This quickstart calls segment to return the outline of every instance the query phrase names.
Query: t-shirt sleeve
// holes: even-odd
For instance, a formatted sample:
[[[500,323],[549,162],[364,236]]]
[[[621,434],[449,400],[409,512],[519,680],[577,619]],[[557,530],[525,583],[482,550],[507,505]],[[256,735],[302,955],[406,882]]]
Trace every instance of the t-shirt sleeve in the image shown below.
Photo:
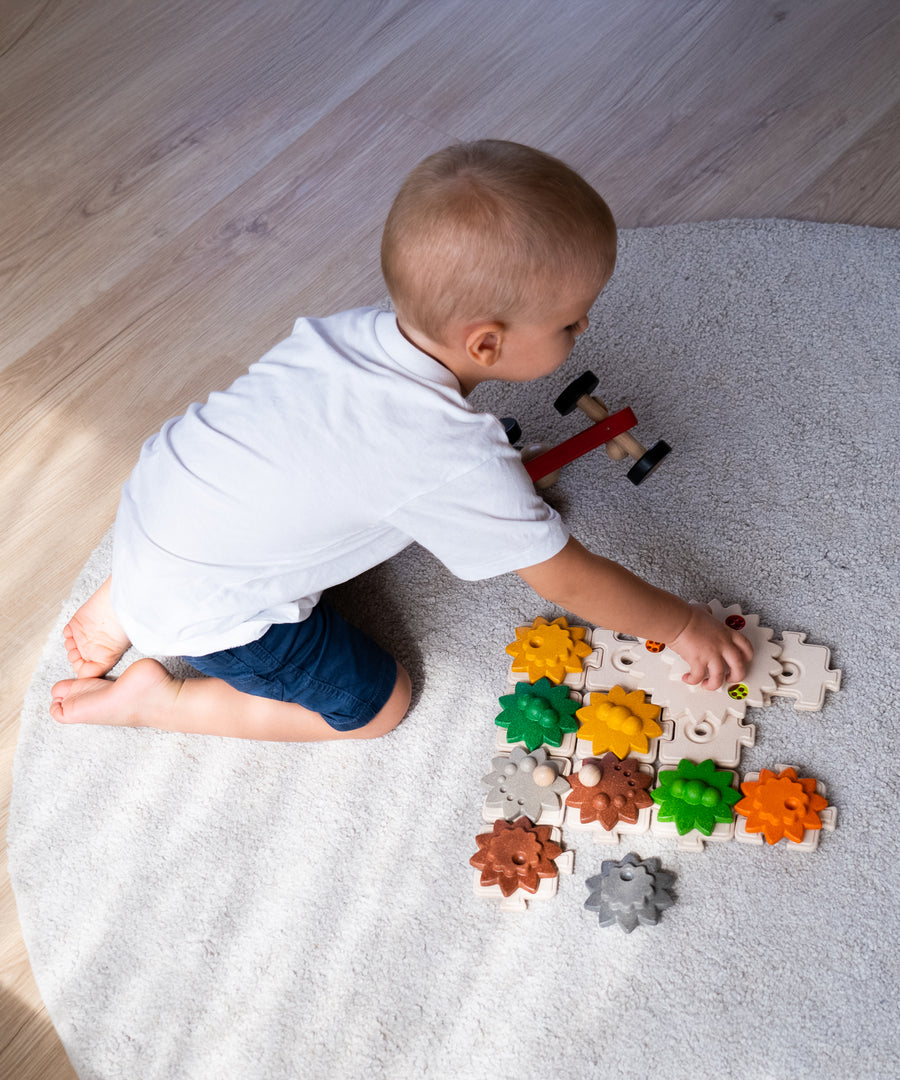
[[[480,580],[537,564],[554,556],[565,546],[570,534],[557,513],[537,493],[518,457],[498,456],[410,501],[394,512],[388,521],[434,554],[455,575],[466,580]]]

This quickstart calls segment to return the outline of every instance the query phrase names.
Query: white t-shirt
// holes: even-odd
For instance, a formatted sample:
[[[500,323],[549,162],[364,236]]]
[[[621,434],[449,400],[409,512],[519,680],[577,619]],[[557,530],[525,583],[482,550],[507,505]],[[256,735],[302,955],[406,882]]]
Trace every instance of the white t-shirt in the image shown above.
[[[393,314],[369,307],[319,319],[298,319],[290,338],[275,347],[224,392],[213,392],[206,404],[194,404],[144,444],[138,464],[123,489],[116,525],[113,565],[113,607],[129,638],[144,652],[166,655],[200,655],[257,640],[272,624],[303,621],[326,588],[352,578],[418,540],[460,578],[476,580],[539,563],[561,551],[569,535],[558,516],[538,495],[497,419],[474,411],[466,402],[454,375],[402,337]]]

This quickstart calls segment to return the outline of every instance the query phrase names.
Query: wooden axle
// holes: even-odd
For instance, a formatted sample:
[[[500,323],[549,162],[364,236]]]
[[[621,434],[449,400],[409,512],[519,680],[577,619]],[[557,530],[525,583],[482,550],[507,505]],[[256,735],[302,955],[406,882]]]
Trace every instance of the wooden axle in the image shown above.
[[[613,460],[619,461],[629,456],[638,459],[646,452],[645,448],[630,434],[626,432],[610,440],[605,446],[607,455]],[[601,400],[585,393],[576,403],[577,407],[596,423],[605,419],[610,415],[605,405]]]
[[[622,460],[630,455],[636,461],[627,474],[632,483],[639,484],[651,474],[671,450],[668,444],[661,440],[648,450],[632,435],[626,431],[609,440],[606,445],[607,453],[613,460]],[[596,423],[602,422],[610,415],[604,403],[591,395],[599,382],[593,372],[587,371],[567,387],[554,403],[555,407],[563,416],[578,408]]]
[[[605,419],[609,414],[608,410],[601,400],[591,395],[598,384],[598,379],[590,372],[586,372],[570,384],[556,400],[555,407],[562,415],[567,415],[577,407],[596,423]],[[637,460],[646,453],[646,449],[631,435],[626,433],[610,441],[607,445],[607,453],[613,460],[623,460],[627,455]]]

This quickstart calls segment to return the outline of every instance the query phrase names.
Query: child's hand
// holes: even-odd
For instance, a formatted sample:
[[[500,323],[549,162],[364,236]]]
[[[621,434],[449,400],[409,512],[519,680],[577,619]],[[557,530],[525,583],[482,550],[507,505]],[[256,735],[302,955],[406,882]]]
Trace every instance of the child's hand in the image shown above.
[[[704,605],[693,604],[688,622],[676,638],[667,644],[689,664],[690,671],[683,676],[683,681],[690,685],[698,685],[703,689],[713,691],[719,689],[726,680],[738,682],[744,678],[753,656],[753,648],[748,639],[738,632],[730,629],[714,617]]]

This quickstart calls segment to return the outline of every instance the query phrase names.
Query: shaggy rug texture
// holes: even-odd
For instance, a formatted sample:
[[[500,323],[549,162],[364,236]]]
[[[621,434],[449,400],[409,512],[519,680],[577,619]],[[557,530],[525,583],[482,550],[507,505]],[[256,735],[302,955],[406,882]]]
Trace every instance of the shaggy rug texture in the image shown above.
[[[844,682],[818,712],[797,711],[785,697],[747,712],[758,738],[743,754],[739,773],[786,762],[824,783],[838,823],[812,852],[720,842],[694,854],[650,833],[610,847],[564,827],[575,865],[556,896],[513,914],[474,894],[471,866],[494,749],[498,695],[505,692],[514,627],[557,614],[513,575],[478,583],[461,583],[417,547],[334,592],[338,606],[396,652],[412,673],[417,693],[407,721],[380,742],[280,745],[110,728],[56,726],[47,713],[50,685],[69,674],[61,642],[63,622],[109,572],[110,537],[90,558],[60,616],[24,704],[8,839],[10,869],[30,959],[49,1013],[82,1080],[282,1080],[335,1078],[537,1080],[555,1077],[836,1080],[897,1077],[899,951],[897,664],[898,234],[885,230],[780,221],[724,222],[625,231],[618,269],[565,369],[536,384],[480,388],[474,406],[518,418],[528,440],[561,441],[588,423],[580,413],[561,418],[551,403],[570,379],[590,367],[610,408],[632,405],[641,442],[669,441],[674,452],[640,488],[600,450],[571,465],[548,495],[583,543],[687,598],[737,603],[775,632],[798,631],[827,646]],[[585,910],[586,880],[632,850],[676,875],[674,905],[629,935]]]

